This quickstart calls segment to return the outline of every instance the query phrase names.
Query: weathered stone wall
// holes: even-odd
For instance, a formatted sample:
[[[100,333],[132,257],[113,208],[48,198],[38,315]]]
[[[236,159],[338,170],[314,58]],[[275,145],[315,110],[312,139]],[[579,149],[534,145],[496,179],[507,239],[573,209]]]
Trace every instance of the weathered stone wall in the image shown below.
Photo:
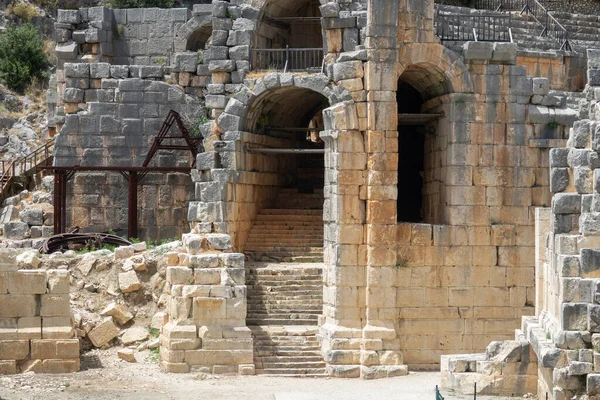
[[[161,369],[167,372],[186,373],[191,369],[212,373],[227,373],[254,374],[253,353],[253,342],[250,329],[246,327],[247,293],[245,282],[244,254],[231,253],[231,241],[229,235],[202,233],[201,230],[210,230],[210,223],[202,227],[197,227],[193,233],[183,235],[185,253],[168,253],[167,281],[169,297],[168,310],[169,321],[161,330]]]
[[[66,114],[65,123],[56,139],[55,166],[141,166],[144,159],[169,110],[174,109],[189,121],[194,121],[206,113],[200,101],[185,94],[183,88],[156,80],[163,77],[163,66],[114,66],[107,63],[66,63],[64,71],[64,89],[61,93]],[[95,173],[78,173],[70,187],[68,206],[71,211],[67,218],[67,224],[80,226],[85,230],[104,230],[125,227],[127,218],[127,184],[119,174]],[[175,174],[149,174],[141,186],[138,205],[141,210],[140,234],[152,238],[177,236],[189,229],[186,222],[188,202],[192,197],[193,187],[189,177]],[[156,154],[151,166],[170,167],[191,165],[190,154],[161,151]],[[197,76],[184,82],[188,85],[196,79],[202,77]],[[194,90],[194,85],[185,88]]]
[[[526,68],[527,76],[533,76],[544,77],[550,80],[550,88],[556,90],[577,91],[581,91],[585,85],[586,80],[585,73],[585,66],[586,60],[584,56],[576,54],[566,56],[562,54],[545,52],[521,51],[517,57],[517,64]]]
[[[3,249],[0,253],[0,375],[29,372],[44,373],[63,373],[79,371],[79,340],[75,338],[70,316],[69,273],[65,270],[49,270],[43,271],[18,269],[15,250]]]

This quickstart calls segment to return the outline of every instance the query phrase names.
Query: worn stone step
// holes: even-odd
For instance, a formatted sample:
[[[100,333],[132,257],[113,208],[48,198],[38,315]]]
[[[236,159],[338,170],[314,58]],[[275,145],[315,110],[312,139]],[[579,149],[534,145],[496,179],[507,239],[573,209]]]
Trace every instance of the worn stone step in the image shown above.
[[[282,363],[270,362],[263,362],[263,370],[272,369],[283,369],[287,370],[292,369],[305,369],[303,368],[311,369],[315,369],[320,368],[325,369],[326,365],[323,361],[317,362],[307,361],[309,362],[298,361]]]
[[[260,210],[259,214],[264,215],[305,215],[322,216],[322,211],[318,210],[302,209],[282,209],[278,208],[270,209],[266,208]]]
[[[315,319],[284,319],[262,318],[246,318],[247,325],[315,325]]]
[[[266,374],[275,376],[282,375],[286,375],[311,376],[323,376],[325,373],[325,368],[297,368],[299,369],[293,368],[279,368],[277,369],[268,369],[256,370],[256,374]]]

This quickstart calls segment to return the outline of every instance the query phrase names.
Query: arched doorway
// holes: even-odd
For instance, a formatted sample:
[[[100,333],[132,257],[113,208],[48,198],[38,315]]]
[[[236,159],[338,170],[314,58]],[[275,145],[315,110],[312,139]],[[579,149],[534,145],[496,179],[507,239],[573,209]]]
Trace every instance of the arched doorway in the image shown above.
[[[450,92],[449,82],[443,72],[431,65],[410,65],[401,75],[398,82],[397,96],[398,116],[398,191],[397,214],[398,222],[422,222],[433,223],[438,222],[439,205],[443,196],[439,188],[443,177],[439,176],[440,153],[439,139],[440,125],[445,116],[441,102],[437,105],[432,99],[439,98]]]
[[[268,2],[264,10],[264,14],[258,28],[253,51],[253,70],[260,70],[272,69],[294,71],[318,70],[322,68],[323,54],[323,36],[321,24],[320,4],[318,0],[273,0]]]
[[[322,112],[330,103],[322,94],[306,88],[288,86],[269,90],[260,94],[247,111],[242,129],[248,133],[243,146],[242,168],[253,185],[242,190],[252,195],[240,215],[254,212],[243,251],[249,259],[246,265],[246,277],[248,309],[246,322],[252,332],[255,353],[254,358],[257,374],[325,375],[326,370],[316,334],[323,307],[323,246],[324,160],[325,145],[319,136],[324,127]]]
[[[329,105],[328,99],[321,94],[305,88],[288,87],[270,91],[261,95],[248,112],[245,129],[255,138],[254,143],[246,143],[243,159],[244,170],[256,173],[271,184],[255,189],[260,206],[256,204],[256,216],[244,247],[245,253],[255,259],[265,261],[322,262],[323,226],[322,222],[324,175],[324,144],[318,135],[323,129],[322,110]]]

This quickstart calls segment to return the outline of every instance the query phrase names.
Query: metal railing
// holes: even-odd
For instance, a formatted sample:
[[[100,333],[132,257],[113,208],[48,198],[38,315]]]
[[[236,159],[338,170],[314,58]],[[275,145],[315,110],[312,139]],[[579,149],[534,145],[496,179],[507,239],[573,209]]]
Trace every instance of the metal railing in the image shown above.
[[[4,193],[5,188],[9,185],[11,181],[14,177],[26,175],[39,167],[52,165],[51,164],[52,155],[54,147],[54,140],[50,140],[41,146],[25,156],[10,163],[11,164],[2,163],[2,175],[0,178],[0,193]]]
[[[324,52],[322,48],[289,48],[287,45],[284,49],[253,49],[251,62],[253,70],[271,70],[298,71],[321,70],[324,57]]]
[[[537,23],[541,25],[542,29],[540,36],[546,36],[551,37],[557,40],[561,46],[559,50],[564,50],[573,51],[569,41],[569,34],[565,27],[555,18],[549,12],[538,0],[477,0],[476,7],[480,9],[486,9],[500,11],[514,11],[518,11],[522,14],[527,12]]]
[[[471,41],[494,42],[512,42],[511,27],[511,14],[501,15],[444,14],[438,11],[436,18],[436,34],[442,42],[447,41]]]

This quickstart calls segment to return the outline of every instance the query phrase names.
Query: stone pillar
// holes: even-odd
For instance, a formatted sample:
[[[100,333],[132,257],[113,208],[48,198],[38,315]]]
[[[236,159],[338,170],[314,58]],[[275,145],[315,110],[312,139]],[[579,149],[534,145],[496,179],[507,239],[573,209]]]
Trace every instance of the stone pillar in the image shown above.
[[[167,283],[169,288],[168,322],[161,330],[161,370],[168,372],[185,373],[193,369],[211,373],[227,373],[254,374],[253,353],[253,342],[250,329],[246,326],[247,292],[245,281],[244,255],[231,253],[231,238],[225,234],[199,234],[194,232],[182,235],[186,253],[168,253]]]

